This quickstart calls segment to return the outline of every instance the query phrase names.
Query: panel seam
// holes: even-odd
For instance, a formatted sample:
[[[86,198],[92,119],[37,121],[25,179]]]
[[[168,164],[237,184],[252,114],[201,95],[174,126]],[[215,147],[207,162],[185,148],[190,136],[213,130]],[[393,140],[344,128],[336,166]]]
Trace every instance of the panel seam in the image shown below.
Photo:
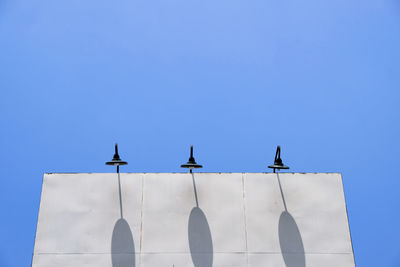
[[[142,261],[141,257],[142,253],[143,235],[143,213],[144,195],[144,175],[142,175],[142,182],[141,186],[142,188],[141,193],[142,191],[141,198],[141,217],[140,234],[140,240],[139,257],[139,267],[141,266],[141,261]]]
[[[246,266],[250,265],[249,264],[248,257],[248,241],[247,224],[246,206],[245,190],[244,179],[244,173],[242,173],[242,183],[243,199],[243,203],[244,219],[245,237],[245,248],[246,262]]]

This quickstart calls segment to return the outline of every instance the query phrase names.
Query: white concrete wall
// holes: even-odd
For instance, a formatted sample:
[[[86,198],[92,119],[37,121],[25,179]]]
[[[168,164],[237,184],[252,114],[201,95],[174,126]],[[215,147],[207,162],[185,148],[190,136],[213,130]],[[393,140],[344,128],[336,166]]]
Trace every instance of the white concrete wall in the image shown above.
[[[346,267],[354,266],[354,262],[342,184],[341,175],[334,173],[327,174],[315,173],[311,174],[233,173],[175,173],[119,174],[109,173],[105,174],[45,174],[33,258],[33,267],[75,267],[80,266],[103,267],[130,267],[134,266],[153,267],[227,267],[244,266],[259,267],[263,266],[284,267]]]

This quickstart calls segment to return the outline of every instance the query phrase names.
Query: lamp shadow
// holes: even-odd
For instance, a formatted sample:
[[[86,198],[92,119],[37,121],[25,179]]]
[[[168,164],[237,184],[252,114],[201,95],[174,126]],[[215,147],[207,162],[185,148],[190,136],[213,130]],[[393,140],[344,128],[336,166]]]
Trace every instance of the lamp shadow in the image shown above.
[[[284,261],[287,267],[305,267],[305,253],[303,244],[300,232],[296,223],[294,219],[290,213],[286,211],[283,211],[280,216],[279,223],[279,236],[280,246]]]
[[[112,267],[135,267],[135,250],[132,232],[126,220],[121,217],[115,224],[112,236],[111,254],[112,256]]]
[[[286,267],[305,267],[305,254],[304,247],[301,235],[297,224],[292,215],[288,212],[286,203],[279,176],[277,173],[278,182],[285,210],[281,214],[279,220],[278,232],[281,251]]]
[[[212,267],[213,263],[213,246],[212,237],[209,225],[206,217],[203,211],[198,205],[197,192],[195,184],[194,175],[192,175],[193,181],[194,190],[196,202],[196,206],[192,209],[189,217],[188,226],[188,238],[190,250],[192,261],[195,267]]]
[[[122,202],[121,186],[120,179],[120,175],[118,172],[118,184],[119,192],[120,210],[121,218],[115,223],[112,235],[111,249],[112,265],[114,267],[135,267],[135,249],[133,237],[132,232],[128,223],[123,217]]]
[[[212,267],[213,263],[213,247],[212,238],[208,222],[204,213],[199,207],[194,207],[191,211],[189,219],[188,231],[188,235],[190,251],[192,260],[195,267]]]

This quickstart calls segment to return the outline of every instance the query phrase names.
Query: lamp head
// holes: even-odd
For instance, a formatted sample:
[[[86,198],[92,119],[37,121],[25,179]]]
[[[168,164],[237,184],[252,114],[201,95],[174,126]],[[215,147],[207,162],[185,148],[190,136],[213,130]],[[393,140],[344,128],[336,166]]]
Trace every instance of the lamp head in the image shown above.
[[[115,153],[112,160],[105,163],[107,165],[115,165],[113,166],[127,165],[128,163],[124,161],[121,160],[119,155],[118,152],[118,145],[116,142],[115,147]]]
[[[269,165],[268,168],[272,168],[275,174],[275,169],[279,170],[282,169],[289,169],[289,166],[284,165],[280,156],[280,146],[277,146],[276,154],[275,156],[274,163],[273,165]]]
[[[195,158],[193,156],[193,145],[191,145],[191,150],[189,159],[187,163],[181,165],[182,168],[189,168],[190,170],[191,173],[192,171],[192,169],[197,168],[202,168],[202,165],[196,163]]]

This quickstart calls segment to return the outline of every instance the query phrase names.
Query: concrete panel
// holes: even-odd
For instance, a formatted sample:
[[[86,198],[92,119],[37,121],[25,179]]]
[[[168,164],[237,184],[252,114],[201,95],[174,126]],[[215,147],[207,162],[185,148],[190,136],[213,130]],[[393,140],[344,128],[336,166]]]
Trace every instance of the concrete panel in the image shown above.
[[[263,267],[267,266],[280,267],[354,267],[354,260],[352,254],[308,254],[302,255],[293,253],[289,253],[285,254],[278,253],[276,254],[248,254],[248,267]]]
[[[246,266],[246,255],[243,253],[214,253],[212,265],[207,265],[207,263],[198,263],[194,264],[191,259],[191,255],[186,253],[181,254],[142,254],[141,259],[141,266],[146,267],[166,266],[177,267],[186,267],[190,266],[201,267],[207,267],[211,266],[216,267],[241,267]]]
[[[354,266],[352,250],[343,191],[340,174],[330,174],[214,173],[174,173],[112,174],[45,174],[44,179],[32,266],[38,267],[57,266],[129,267],[136,266],[152,267],[167,266],[221,267],[244,266],[304,267],[309,266]]]
[[[194,249],[203,252],[236,252],[245,250],[245,233],[242,191],[242,178],[241,174],[220,175],[210,174],[146,174],[144,186],[143,235],[143,252],[170,252],[187,253]],[[198,237],[202,239],[197,244],[187,242]]]
[[[93,266],[102,267],[108,267],[113,266],[110,254],[35,254],[34,257],[32,266],[35,267],[95,267]],[[130,261],[125,259],[132,256],[128,255],[119,255],[120,263],[128,262]],[[136,265],[118,265],[118,264],[114,266],[124,266],[127,267]]]
[[[298,253],[302,252],[309,253],[352,253],[352,249],[349,231],[341,178],[340,174],[300,174],[285,173],[281,174],[245,174],[245,191],[249,252],[265,252],[274,253],[281,252]]]
[[[122,235],[132,235],[133,247],[140,242],[142,187],[142,175],[138,174],[120,174],[120,180],[117,174],[46,174],[44,178],[34,253],[110,253],[113,246],[111,241],[116,241]],[[121,225],[121,209],[123,214],[125,223]],[[121,188],[121,203],[119,190]]]

